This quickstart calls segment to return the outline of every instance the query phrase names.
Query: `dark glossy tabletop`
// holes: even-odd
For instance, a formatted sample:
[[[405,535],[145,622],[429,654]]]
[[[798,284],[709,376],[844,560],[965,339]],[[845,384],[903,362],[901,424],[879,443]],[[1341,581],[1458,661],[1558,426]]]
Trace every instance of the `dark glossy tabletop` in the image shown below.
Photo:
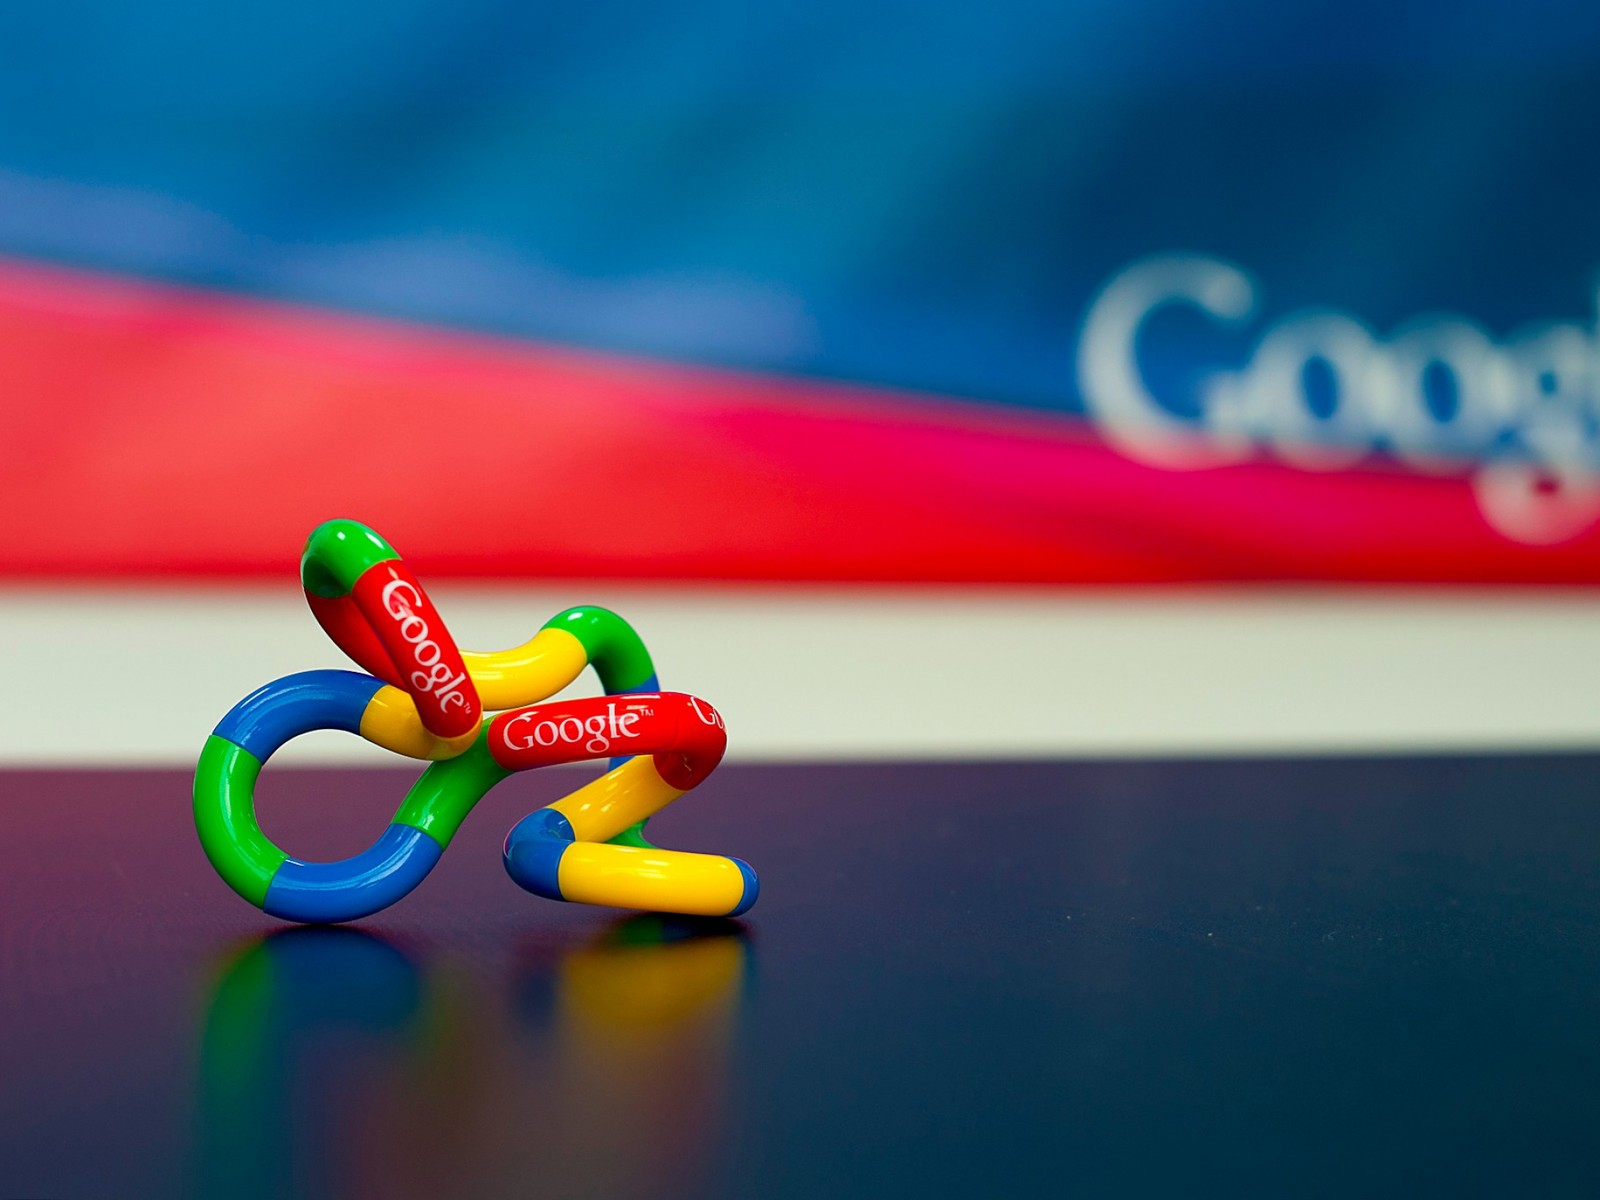
[[[210,872],[193,835],[184,772],[0,772],[0,1196],[650,1197],[1596,1195],[1600,1178],[1600,758],[1487,759],[728,768],[650,827],[663,844],[740,854],[762,873],[762,899],[744,921],[690,923],[552,903],[518,891],[501,870],[498,842],[517,817],[575,785],[565,771],[514,779],[489,796],[417,894],[350,928],[288,929],[239,900]],[[302,858],[354,853],[379,833],[411,777],[405,772],[276,770],[262,779],[266,832]]]

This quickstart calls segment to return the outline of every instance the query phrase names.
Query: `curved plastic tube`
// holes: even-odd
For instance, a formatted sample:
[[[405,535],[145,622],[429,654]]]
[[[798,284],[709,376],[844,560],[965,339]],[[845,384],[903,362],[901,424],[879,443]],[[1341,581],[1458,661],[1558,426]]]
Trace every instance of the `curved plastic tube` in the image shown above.
[[[409,756],[437,760],[465,750],[475,735],[478,715],[540,702],[571,684],[586,666],[593,666],[607,694],[656,690],[659,685],[648,651],[632,627],[614,612],[594,606],[573,607],[552,618],[524,645],[492,653],[459,651],[438,613],[395,549],[370,527],[347,519],[320,524],[309,537],[301,559],[301,580],[309,606],[326,633],[358,665],[400,693],[384,700],[385,716],[367,737]],[[458,716],[467,710],[476,713],[469,724]]]
[[[421,585],[393,548],[372,529],[351,520],[326,522],[311,533],[302,556],[301,577],[313,613],[336,643],[372,674],[403,690],[415,705],[422,727],[436,738],[450,742],[475,732],[484,709],[457,645]]]
[[[194,785],[196,827],[208,858],[232,888],[271,915],[303,922],[341,922],[372,914],[408,895],[432,869],[468,813],[493,786],[513,772],[563,762],[623,756],[607,774],[517,825],[505,843],[506,868],[520,885],[537,894],[581,902],[703,915],[732,915],[747,910],[759,890],[752,870],[739,860],[636,846],[596,845],[639,823],[703,780],[721,759],[727,739],[721,718],[708,703],[680,693],[641,693],[531,706],[502,714],[487,724],[467,751],[429,767],[410,790],[392,822],[367,851],[336,863],[311,863],[291,858],[265,837],[254,815],[254,785],[264,763],[287,740],[316,728],[363,732],[383,684],[372,677],[344,671],[313,671],[285,677],[245,698],[222,719],[201,753]]]
[[[502,715],[489,724],[487,747],[495,761],[512,770],[572,760],[579,746],[587,756],[622,749],[636,756],[573,794],[523,819],[508,835],[503,852],[507,873],[522,887],[546,898],[710,916],[735,916],[747,911],[757,898],[760,884],[747,863],[730,857],[607,843],[701,782],[720,761],[727,741],[722,719],[710,705],[689,695],[665,693],[627,696],[577,707],[562,705],[537,706]]]
[[[572,607],[553,617],[524,645],[493,653],[458,651],[440,616],[393,546],[367,525],[341,518],[323,523],[309,535],[301,560],[301,580],[309,606],[324,631],[359,666],[388,684],[371,702],[359,732],[369,741],[409,757],[437,762],[464,753],[477,737],[477,718],[467,727],[458,722],[458,701],[479,715],[541,702],[572,684],[587,666],[593,666],[607,695],[655,691],[660,687],[650,655],[635,630],[617,614],[597,606]],[[618,843],[649,848],[642,821],[616,835]],[[467,674],[464,686],[452,672],[458,660]]]

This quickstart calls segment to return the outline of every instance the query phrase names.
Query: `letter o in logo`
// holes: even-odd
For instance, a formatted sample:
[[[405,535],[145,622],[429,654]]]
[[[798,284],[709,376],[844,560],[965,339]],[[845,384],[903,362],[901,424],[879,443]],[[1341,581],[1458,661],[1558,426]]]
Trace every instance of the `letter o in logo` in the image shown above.
[[[1271,329],[1258,344],[1247,372],[1248,406],[1251,417],[1259,422],[1283,459],[1309,469],[1332,470],[1352,465],[1366,455],[1372,436],[1369,402],[1377,363],[1374,337],[1354,319],[1338,312],[1318,311],[1293,315]],[[1313,363],[1321,363],[1332,376],[1335,393],[1333,411],[1324,417],[1313,410],[1308,392],[1308,373]]]
[[[1515,384],[1507,357],[1482,329],[1460,317],[1429,317],[1417,319],[1400,330],[1386,348],[1388,373],[1378,388],[1394,453],[1423,470],[1450,471],[1455,465],[1450,459],[1485,457],[1513,415]],[[1435,371],[1448,374],[1456,398],[1455,411],[1443,420],[1431,410],[1427,397],[1428,379]]]

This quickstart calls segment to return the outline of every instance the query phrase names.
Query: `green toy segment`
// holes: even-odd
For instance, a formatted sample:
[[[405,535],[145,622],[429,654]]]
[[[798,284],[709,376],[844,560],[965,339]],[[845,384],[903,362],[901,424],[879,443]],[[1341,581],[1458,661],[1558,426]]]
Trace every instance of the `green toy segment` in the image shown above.
[[[569,609],[550,619],[542,628],[560,628],[578,638],[606,693],[626,692],[637,689],[656,674],[651,658],[639,636],[627,622],[610,610],[594,606],[582,606]]]
[[[397,559],[401,556],[385,539],[364,524],[349,519],[334,519],[319,525],[308,538],[301,560],[301,582],[307,592],[323,598],[334,599],[348,594],[362,574],[376,564]]]
[[[488,723],[485,723],[473,745],[460,756],[431,764],[411,788],[394,817],[394,823],[407,825],[420,830],[446,849],[464,820],[479,800],[494,786],[513,773],[496,763],[490,755],[487,744]]]
[[[227,738],[212,735],[202,752],[195,781],[195,817],[202,845],[213,866],[231,887],[261,908],[287,855],[266,839],[253,815],[253,789],[262,764],[256,756]],[[420,831],[445,850],[478,800],[511,773],[488,754],[486,721],[475,743],[462,755],[432,764],[412,786],[392,821]],[[362,522],[338,518],[319,525],[307,539],[301,561],[301,580],[307,595],[321,601],[345,602],[358,582],[373,566],[400,561],[400,554],[384,538]],[[577,639],[607,694],[658,689],[653,660],[633,627],[614,612],[593,605],[570,608],[547,621],[542,629],[562,629]],[[612,844],[653,849],[643,835],[644,820],[612,837]],[[314,603],[313,611],[339,642],[328,612]]]
[[[543,628],[559,628],[575,636],[582,646],[606,693],[627,693],[655,679],[653,662],[642,640],[629,623],[612,611],[596,606],[581,606],[566,610],[546,622]],[[647,821],[640,821],[609,840],[611,844],[650,849],[657,848],[642,835]]]
[[[274,874],[287,856],[267,839],[257,824],[253,809],[253,789],[263,764],[253,755],[227,739],[212,734],[205,743],[197,767],[194,786],[194,815],[202,847],[217,872],[234,890],[257,907],[262,907]]]

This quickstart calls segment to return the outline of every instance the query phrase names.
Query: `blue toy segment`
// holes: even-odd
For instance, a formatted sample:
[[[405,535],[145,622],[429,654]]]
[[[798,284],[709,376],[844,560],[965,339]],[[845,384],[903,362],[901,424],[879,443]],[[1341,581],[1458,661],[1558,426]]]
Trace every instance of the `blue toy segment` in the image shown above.
[[[539,896],[555,900],[565,899],[559,888],[559,870],[562,857],[576,839],[569,821],[559,812],[545,807],[522,819],[509,833],[504,844],[504,862],[508,874],[522,888]]]
[[[292,738],[315,730],[332,729],[358,733],[365,708],[383,684],[372,676],[348,671],[320,670],[287,675],[252,692],[232,708],[216,726],[214,734],[236,744],[264,763],[270,755]]]
[[[268,889],[263,910],[271,916],[303,922],[323,923],[353,920],[386,908],[412,891],[432,869],[443,853],[440,845],[420,829],[392,823],[372,847],[358,855],[333,863],[309,863],[290,858],[280,865]]]
[[[729,856],[731,861],[737,866],[744,880],[744,892],[738,905],[727,914],[730,917],[737,917],[748,911],[756,902],[759,896],[759,882],[756,874],[749,864],[740,859]]]

